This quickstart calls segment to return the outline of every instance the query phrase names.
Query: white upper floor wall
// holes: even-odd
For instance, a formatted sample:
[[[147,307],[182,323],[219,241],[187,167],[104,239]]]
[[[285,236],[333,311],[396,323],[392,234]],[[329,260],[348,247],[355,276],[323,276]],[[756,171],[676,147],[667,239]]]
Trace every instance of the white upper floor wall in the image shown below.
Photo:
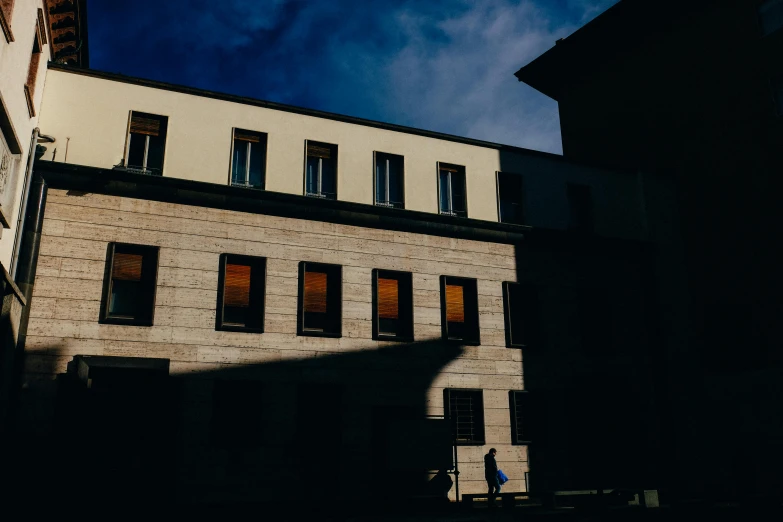
[[[163,176],[227,185],[230,181],[233,128],[262,132],[268,135],[265,190],[304,195],[305,145],[306,139],[337,145],[337,200],[373,205],[374,201],[374,151],[404,156],[404,209],[439,213],[437,162],[465,166],[468,218],[498,222],[497,171],[523,175],[525,223],[535,227],[566,229],[569,222],[568,182],[590,186],[595,234],[637,240],[645,237],[642,195],[637,175],[567,163],[558,156],[480,142],[462,143],[458,138],[422,136],[415,131],[389,130],[368,124],[354,123],[291,111],[218,98],[209,93],[191,90],[187,93],[161,85],[145,84],[90,71],[52,69],[48,73],[40,120],[41,132],[56,137],[56,161],[110,169],[124,160],[130,110],[168,117]],[[43,159],[52,160],[54,147],[50,147]]]

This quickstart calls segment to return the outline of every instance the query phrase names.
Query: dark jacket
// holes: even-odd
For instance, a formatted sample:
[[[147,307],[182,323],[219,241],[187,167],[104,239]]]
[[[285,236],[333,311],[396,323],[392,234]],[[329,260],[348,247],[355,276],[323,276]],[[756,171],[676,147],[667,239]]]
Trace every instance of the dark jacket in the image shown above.
[[[495,480],[497,477],[498,468],[496,460],[494,456],[490,452],[484,456],[485,476],[486,480]]]

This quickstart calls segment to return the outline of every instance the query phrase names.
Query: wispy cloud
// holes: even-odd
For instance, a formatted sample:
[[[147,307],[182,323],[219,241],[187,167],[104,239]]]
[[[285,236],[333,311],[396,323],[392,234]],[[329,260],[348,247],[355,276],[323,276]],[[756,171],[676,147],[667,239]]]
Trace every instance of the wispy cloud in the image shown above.
[[[224,0],[218,4],[207,0],[138,0],[134,3],[90,1],[91,60],[96,68],[298,105],[553,152],[561,152],[556,103],[514,79],[514,72],[617,0],[485,0],[481,2],[445,0],[427,2],[380,0],[371,3],[358,0],[308,2],[301,0]]]

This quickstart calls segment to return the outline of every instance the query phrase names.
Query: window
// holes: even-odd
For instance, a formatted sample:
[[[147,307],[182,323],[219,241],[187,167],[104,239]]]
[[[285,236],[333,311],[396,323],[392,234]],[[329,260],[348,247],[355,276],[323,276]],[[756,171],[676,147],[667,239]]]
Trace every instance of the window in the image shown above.
[[[523,201],[524,201],[523,182],[522,175],[499,172],[497,174],[497,184],[499,208],[499,218],[500,222],[520,225],[524,224]]]
[[[758,12],[763,37],[772,33],[783,27],[783,0],[768,0],[759,5]]]
[[[412,278],[411,273],[373,270],[373,338],[406,341],[413,341],[413,311]]]
[[[443,337],[448,340],[459,341],[463,344],[476,345],[480,344],[476,280],[444,276],[441,276],[441,308]]]
[[[567,185],[567,194],[569,205],[569,229],[581,232],[591,232],[593,229],[593,213],[591,187],[584,185],[569,183]]]
[[[231,184],[236,186],[251,187],[261,189],[265,188],[265,178],[267,137],[265,133],[234,129],[233,134],[231,177]]]
[[[783,116],[783,76],[772,82],[773,91],[773,95],[778,116]]]
[[[587,356],[602,355],[611,355],[614,351],[613,318],[614,314],[612,298],[608,288],[600,289],[579,289],[578,294],[579,328],[581,339],[582,350]]]
[[[342,268],[338,265],[332,265],[316,263],[301,262],[299,272],[298,335],[341,337]]]
[[[504,311],[506,340],[506,347],[525,347],[536,344],[539,337],[539,320],[540,322],[538,291],[534,286],[508,282],[503,282]]]
[[[438,168],[439,174],[438,178],[439,202],[440,213],[454,216],[467,217],[465,174],[465,169],[461,166],[439,163]]]
[[[485,441],[483,403],[483,391],[477,390],[444,389],[444,413],[451,423],[455,441],[457,445],[483,445]]]
[[[30,117],[34,117],[36,113],[34,105],[35,90],[40,61],[43,51],[43,47],[46,42],[46,30],[43,24],[42,10],[39,8],[39,14],[36,25],[36,31],[34,37],[31,57],[29,65],[27,78],[24,87],[25,97]]]
[[[0,0],[0,28],[3,32],[8,43],[14,42],[14,38],[11,29],[11,23],[14,4],[14,0]]]
[[[223,254],[220,259],[220,265],[216,322],[216,330],[237,330],[242,331],[263,332],[264,324],[264,309],[266,266],[266,260],[263,258]]]
[[[530,440],[529,425],[528,421],[531,411],[529,399],[529,393],[525,391],[509,391],[511,423],[512,444],[529,444]]]
[[[336,199],[337,146],[306,140],[305,195],[327,199]]]
[[[133,111],[131,111],[128,137],[126,145],[124,166],[128,169],[140,173],[158,175],[162,175],[167,127],[167,117]]]
[[[100,322],[141,326],[152,326],[153,318],[159,247],[114,243],[110,243],[108,248],[102,301]]]
[[[262,403],[262,384],[256,381],[219,379],[214,381],[212,406],[211,433],[211,441],[213,446],[229,448],[234,447],[246,448],[261,446],[263,432]]]
[[[375,176],[375,205],[382,206],[397,208],[404,208],[403,156],[390,154],[379,152],[374,152]]]

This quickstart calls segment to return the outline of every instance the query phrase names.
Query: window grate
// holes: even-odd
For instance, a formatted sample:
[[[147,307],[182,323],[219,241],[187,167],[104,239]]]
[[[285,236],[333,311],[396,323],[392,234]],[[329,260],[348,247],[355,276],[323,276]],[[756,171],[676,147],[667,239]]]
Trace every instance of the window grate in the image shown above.
[[[525,391],[510,391],[510,409],[511,417],[512,439],[512,444],[528,444],[530,441],[529,426],[528,420],[530,412],[530,404],[529,393]]]
[[[448,416],[452,423],[453,434],[456,442],[464,444],[483,444],[484,440],[483,398],[481,390],[460,390],[446,389],[446,396]]]

